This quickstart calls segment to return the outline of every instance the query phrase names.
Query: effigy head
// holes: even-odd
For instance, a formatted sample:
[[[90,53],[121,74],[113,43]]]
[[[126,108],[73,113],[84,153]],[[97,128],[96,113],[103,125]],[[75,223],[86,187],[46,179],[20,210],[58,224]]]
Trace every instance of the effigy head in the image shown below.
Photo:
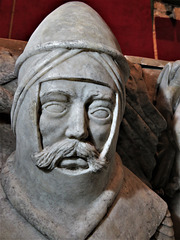
[[[125,83],[128,77],[129,72],[127,63],[114,36],[106,24],[96,12],[84,3],[77,2],[74,2],[63,5],[47,16],[32,35],[23,53],[19,58],[17,62],[15,71],[18,77],[18,88],[14,100],[12,111],[12,124],[17,136],[17,154],[21,154],[21,150],[24,143],[23,152],[30,154],[34,162],[39,168],[51,170],[56,167],[65,168],[73,170],[86,169],[97,171],[106,165],[107,160],[114,158],[119,125],[124,111],[125,103]],[[88,161],[82,159],[86,151],[78,152],[84,148],[88,148],[92,155]],[[61,145],[66,147],[61,151],[57,152]],[[69,143],[69,152],[66,148]],[[84,146],[79,145],[80,140]],[[20,143],[20,147],[18,151],[18,143]],[[95,162],[91,159],[97,158]],[[55,154],[51,153],[52,148]],[[23,158],[18,155],[18,159]],[[52,154],[52,158],[48,157]]]
[[[123,170],[120,159],[116,153],[116,146],[119,130],[119,126],[125,109],[125,84],[129,75],[129,67],[112,32],[97,13],[83,2],[73,2],[62,5],[48,16],[44,20],[35,31],[28,42],[24,51],[17,61],[15,70],[18,80],[18,87],[15,95],[11,114],[13,130],[16,134],[16,153],[9,158],[3,175],[5,180],[3,184],[4,189],[10,201],[17,211],[42,233],[58,239],[63,231],[56,226],[63,226],[64,236],[70,239],[82,239],[97,226],[98,222],[105,216],[108,207],[112,204],[123,183]],[[98,218],[94,211],[93,205],[98,212]],[[73,238],[70,234],[75,234]]]

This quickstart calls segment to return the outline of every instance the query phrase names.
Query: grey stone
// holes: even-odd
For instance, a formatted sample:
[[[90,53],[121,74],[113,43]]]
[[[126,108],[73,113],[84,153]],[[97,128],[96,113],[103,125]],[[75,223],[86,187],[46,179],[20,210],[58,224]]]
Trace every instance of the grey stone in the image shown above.
[[[2,113],[9,114],[10,112],[13,100],[13,96],[12,95],[9,91],[4,88],[0,86],[0,113]]]
[[[12,127],[16,135],[16,151],[11,155],[3,166],[2,175],[3,196],[1,203],[3,214],[1,220],[2,238],[6,238],[35,239],[136,239],[147,240],[154,236],[159,226],[167,222],[167,204],[122,164],[120,156],[115,152],[119,133],[119,127],[122,120],[125,108],[125,85],[129,76],[129,67],[114,36],[108,27],[97,13],[85,4],[80,2],[71,2],[63,5],[50,14],[39,26],[31,37],[22,54],[16,62],[15,73],[18,80],[18,87],[15,94],[11,113]],[[127,122],[134,122],[137,116],[136,110],[139,114],[136,124],[140,128],[142,123],[145,130],[141,135],[147,139],[146,150],[153,141],[156,145],[158,136],[165,126],[165,121],[160,115],[156,114],[144,122],[147,112],[157,113],[155,108],[151,104],[144,89],[144,83],[141,78],[142,72],[134,66],[134,80],[129,82],[129,88],[132,92],[128,97],[126,113]],[[151,166],[147,171],[150,179],[152,173],[151,169],[154,165],[154,159],[150,159]],[[166,237],[173,237],[173,230],[171,225]],[[152,155],[156,149],[153,144],[148,153]],[[129,128],[130,136],[137,139],[137,132],[131,134],[131,128]],[[13,229],[12,235],[7,229]],[[157,129],[152,123],[157,122]],[[20,230],[16,227],[19,223]],[[142,146],[139,138],[138,143]]]
[[[2,47],[0,47],[0,85],[4,84],[14,79],[14,68],[15,60],[16,60],[14,56],[13,55],[10,50]]]

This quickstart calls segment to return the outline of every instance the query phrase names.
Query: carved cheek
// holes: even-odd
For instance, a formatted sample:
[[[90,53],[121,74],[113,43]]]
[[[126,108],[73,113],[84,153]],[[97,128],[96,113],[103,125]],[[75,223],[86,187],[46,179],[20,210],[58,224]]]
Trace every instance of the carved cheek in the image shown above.
[[[107,123],[107,124],[100,125],[91,120],[89,122],[89,129],[90,135],[94,144],[98,151],[102,151],[103,148],[109,136],[111,125],[111,123]]]
[[[43,112],[40,117],[39,125],[40,131],[42,138],[42,143],[43,147],[50,146],[54,143],[58,141],[63,140],[65,136],[65,132],[67,121],[63,118],[56,117],[51,114],[44,112]]]

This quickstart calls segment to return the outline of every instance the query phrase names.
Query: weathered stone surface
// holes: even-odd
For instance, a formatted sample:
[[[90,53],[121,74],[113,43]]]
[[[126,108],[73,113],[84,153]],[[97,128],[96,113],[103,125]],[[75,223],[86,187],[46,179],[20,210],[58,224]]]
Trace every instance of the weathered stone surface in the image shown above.
[[[0,116],[1,119],[0,124],[0,168],[1,170],[2,166],[6,161],[8,157],[15,149],[15,137],[11,129],[10,123],[10,119],[8,115],[4,115],[3,117],[1,113]]]
[[[14,56],[12,55],[11,51],[5,48],[0,47],[0,85],[4,84],[14,79],[14,68],[15,60],[16,60]]]
[[[0,210],[1,214],[0,223],[0,239],[3,240],[28,240],[33,239],[40,240],[44,240],[47,239],[37,231],[20,215],[17,212],[12,206],[9,202],[0,184]]]
[[[167,122],[167,130],[163,132],[163,133],[160,139],[160,146],[158,150],[157,159],[158,162],[157,167],[157,171],[153,179],[153,183],[154,187],[159,188],[161,187],[164,191],[164,193],[168,199],[170,209],[172,214],[172,217],[175,222],[175,235],[178,240],[180,237],[180,233],[178,225],[180,225],[180,132],[179,128],[180,124],[180,75],[180,61],[176,61],[173,63],[168,63],[163,70],[159,76],[158,81],[157,98],[157,102],[156,107],[162,114],[165,118]]]
[[[13,96],[9,91],[4,88],[0,86],[0,113],[10,114],[10,112],[13,100]]]
[[[137,64],[130,64],[131,74],[129,79],[126,85],[127,100],[125,113],[121,126],[120,130],[118,143],[117,150],[122,158],[124,164],[147,184],[150,185],[154,168],[155,168],[156,164],[155,154],[157,149],[158,138],[161,133],[166,127],[166,122],[162,115],[159,113],[152,103],[148,90],[147,86],[151,89],[151,84],[147,85],[147,81],[144,80],[143,75],[143,69]],[[152,85],[155,83],[149,81]]]

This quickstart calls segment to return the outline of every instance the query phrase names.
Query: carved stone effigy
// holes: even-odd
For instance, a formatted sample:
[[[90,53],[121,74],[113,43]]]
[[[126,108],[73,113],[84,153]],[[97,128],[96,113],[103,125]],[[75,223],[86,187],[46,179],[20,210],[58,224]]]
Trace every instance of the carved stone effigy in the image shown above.
[[[160,74],[157,81],[158,85],[157,90],[156,106],[166,120],[167,122],[167,127],[165,131],[161,134],[159,141],[159,147],[157,153],[157,160],[156,171],[153,178],[152,183],[154,188],[162,188],[165,195],[171,211],[174,223],[176,240],[180,238],[180,231],[179,227],[180,223],[180,61],[176,61],[173,63],[168,63]]]
[[[1,164],[3,164],[2,177],[2,197],[0,202],[2,211],[1,226],[2,239],[145,239],[174,239],[173,227],[166,203],[143,183],[142,181],[159,193],[162,188],[168,195],[171,184],[170,173],[174,174],[173,182],[179,177],[172,167],[176,161],[175,155],[178,151],[173,149],[170,163],[168,168],[169,176],[163,183],[160,171],[162,159],[158,149],[159,140],[165,145],[163,135],[167,135],[169,122],[161,107],[160,101],[164,87],[161,75],[157,83],[157,77],[160,71],[152,70],[148,78],[148,71],[138,64],[129,63],[129,67],[114,37],[108,27],[95,11],[83,3],[74,2],[63,5],[48,16],[35,31],[28,43],[23,53],[17,61],[14,75],[11,70],[17,55],[3,49],[8,67],[6,73],[2,67],[2,79],[0,91],[1,136]],[[16,151],[6,160],[9,154],[15,150],[15,141],[12,137],[8,116],[17,82],[18,77],[18,86],[14,99],[12,114],[12,125],[16,134]],[[178,118],[178,96],[173,103],[173,112]],[[178,124],[173,128],[178,137]],[[173,72],[178,72],[177,62]],[[173,193],[177,194],[178,188],[173,188]],[[125,81],[126,83],[126,106],[125,103]],[[130,76],[127,82],[129,70],[130,66]],[[122,122],[120,130],[118,125]],[[173,100],[174,92],[171,91]],[[133,171],[141,180],[132,173]],[[122,159],[123,167],[119,154]]]

